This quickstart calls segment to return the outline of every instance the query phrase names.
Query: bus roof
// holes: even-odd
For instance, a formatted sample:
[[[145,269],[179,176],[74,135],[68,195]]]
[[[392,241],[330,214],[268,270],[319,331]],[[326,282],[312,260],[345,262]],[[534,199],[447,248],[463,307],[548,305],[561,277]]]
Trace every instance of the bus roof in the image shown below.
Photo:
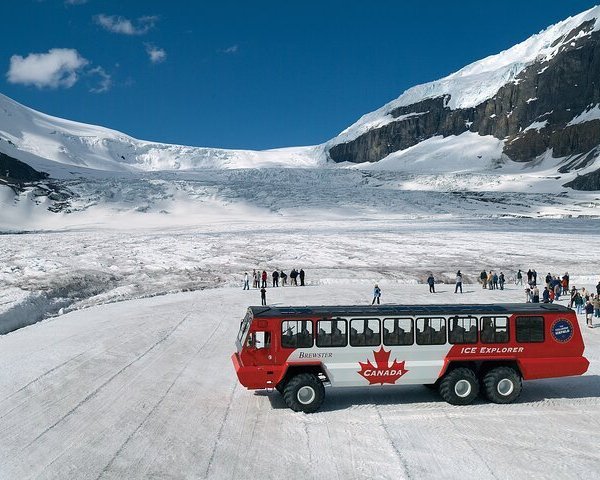
[[[394,316],[405,315],[409,316],[424,315],[430,316],[443,315],[479,315],[484,314],[511,315],[517,313],[531,314],[536,313],[565,313],[573,311],[563,305],[546,303],[508,303],[506,304],[451,304],[429,305],[398,305],[394,304],[380,305],[310,306],[250,306],[249,309],[255,318],[260,317],[298,317],[307,316],[314,317],[322,316],[326,317],[335,316],[345,317],[350,316]]]

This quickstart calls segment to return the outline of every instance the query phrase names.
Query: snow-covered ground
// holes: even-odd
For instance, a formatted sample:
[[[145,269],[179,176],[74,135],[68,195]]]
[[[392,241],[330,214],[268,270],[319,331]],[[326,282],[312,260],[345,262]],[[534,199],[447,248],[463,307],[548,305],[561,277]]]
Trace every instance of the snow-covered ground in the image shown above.
[[[450,406],[434,392],[419,386],[360,389],[328,389],[322,410],[314,414],[293,413],[277,392],[249,392],[238,384],[230,359],[239,322],[247,306],[259,302],[258,291],[229,287],[123,302],[74,312],[0,336],[0,478],[51,478],[55,479],[140,478],[288,479],[313,478],[367,479],[516,479],[592,479],[600,470],[600,328],[582,330],[590,366],[586,376],[526,382],[520,399],[512,405],[494,405],[479,400],[467,407]],[[384,302],[409,303],[498,302],[522,300],[522,288],[510,284],[505,291],[489,291],[467,284],[464,295],[454,294],[451,285],[437,287],[440,293],[431,296],[424,285],[402,285],[372,273],[382,286]],[[364,279],[298,287],[268,289],[267,298],[274,305],[369,303],[373,283]],[[311,284],[317,275],[309,271]]]

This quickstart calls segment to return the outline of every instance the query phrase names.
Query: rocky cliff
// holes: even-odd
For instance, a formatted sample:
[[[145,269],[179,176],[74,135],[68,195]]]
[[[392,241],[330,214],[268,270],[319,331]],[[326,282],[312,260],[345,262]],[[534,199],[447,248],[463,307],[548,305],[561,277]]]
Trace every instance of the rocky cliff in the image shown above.
[[[558,47],[551,58],[540,58],[523,69],[509,82],[501,86],[492,97],[468,108],[451,108],[452,94],[445,94],[394,108],[386,112],[393,120],[369,129],[352,140],[332,145],[328,152],[330,159],[336,162],[376,162],[395,152],[406,149],[432,137],[459,135],[468,131],[484,136],[490,135],[505,142],[503,152],[509,159],[519,162],[529,162],[548,152],[553,158],[564,158],[558,172],[565,173],[583,169],[600,156],[600,60],[600,31],[594,31],[596,20],[590,18],[556,39],[551,47]],[[573,182],[570,186],[577,189],[600,190],[600,172],[586,177],[586,181]]]

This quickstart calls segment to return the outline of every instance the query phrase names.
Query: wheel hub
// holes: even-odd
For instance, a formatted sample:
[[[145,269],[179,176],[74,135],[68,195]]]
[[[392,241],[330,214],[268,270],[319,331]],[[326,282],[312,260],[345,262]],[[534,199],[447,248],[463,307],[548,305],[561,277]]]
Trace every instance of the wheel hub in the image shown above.
[[[514,390],[514,384],[511,379],[505,378],[499,381],[497,385],[497,390],[499,394],[503,396],[507,396],[511,394]]]
[[[298,390],[297,394],[297,398],[300,403],[304,405],[311,404],[315,400],[316,396],[316,392],[312,387],[308,386],[303,386]]]
[[[472,388],[470,382],[464,379],[461,379],[456,382],[454,389],[455,393],[458,397],[463,398],[467,397],[471,394]]]

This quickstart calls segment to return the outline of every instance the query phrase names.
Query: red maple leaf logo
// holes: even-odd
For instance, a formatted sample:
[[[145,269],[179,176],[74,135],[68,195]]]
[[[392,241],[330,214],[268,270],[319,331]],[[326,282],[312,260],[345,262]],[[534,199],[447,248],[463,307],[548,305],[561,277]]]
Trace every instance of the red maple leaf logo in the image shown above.
[[[399,378],[408,372],[405,368],[405,361],[397,362],[396,360],[389,366],[389,359],[391,351],[385,351],[382,346],[378,351],[373,351],[376,364],[375,367],[368,359],[366,363],[358,362],[362,369],[356,373],[358,373],[368,380],[369,384],[379,384],[383,385],[384,383],[395,384]]]

